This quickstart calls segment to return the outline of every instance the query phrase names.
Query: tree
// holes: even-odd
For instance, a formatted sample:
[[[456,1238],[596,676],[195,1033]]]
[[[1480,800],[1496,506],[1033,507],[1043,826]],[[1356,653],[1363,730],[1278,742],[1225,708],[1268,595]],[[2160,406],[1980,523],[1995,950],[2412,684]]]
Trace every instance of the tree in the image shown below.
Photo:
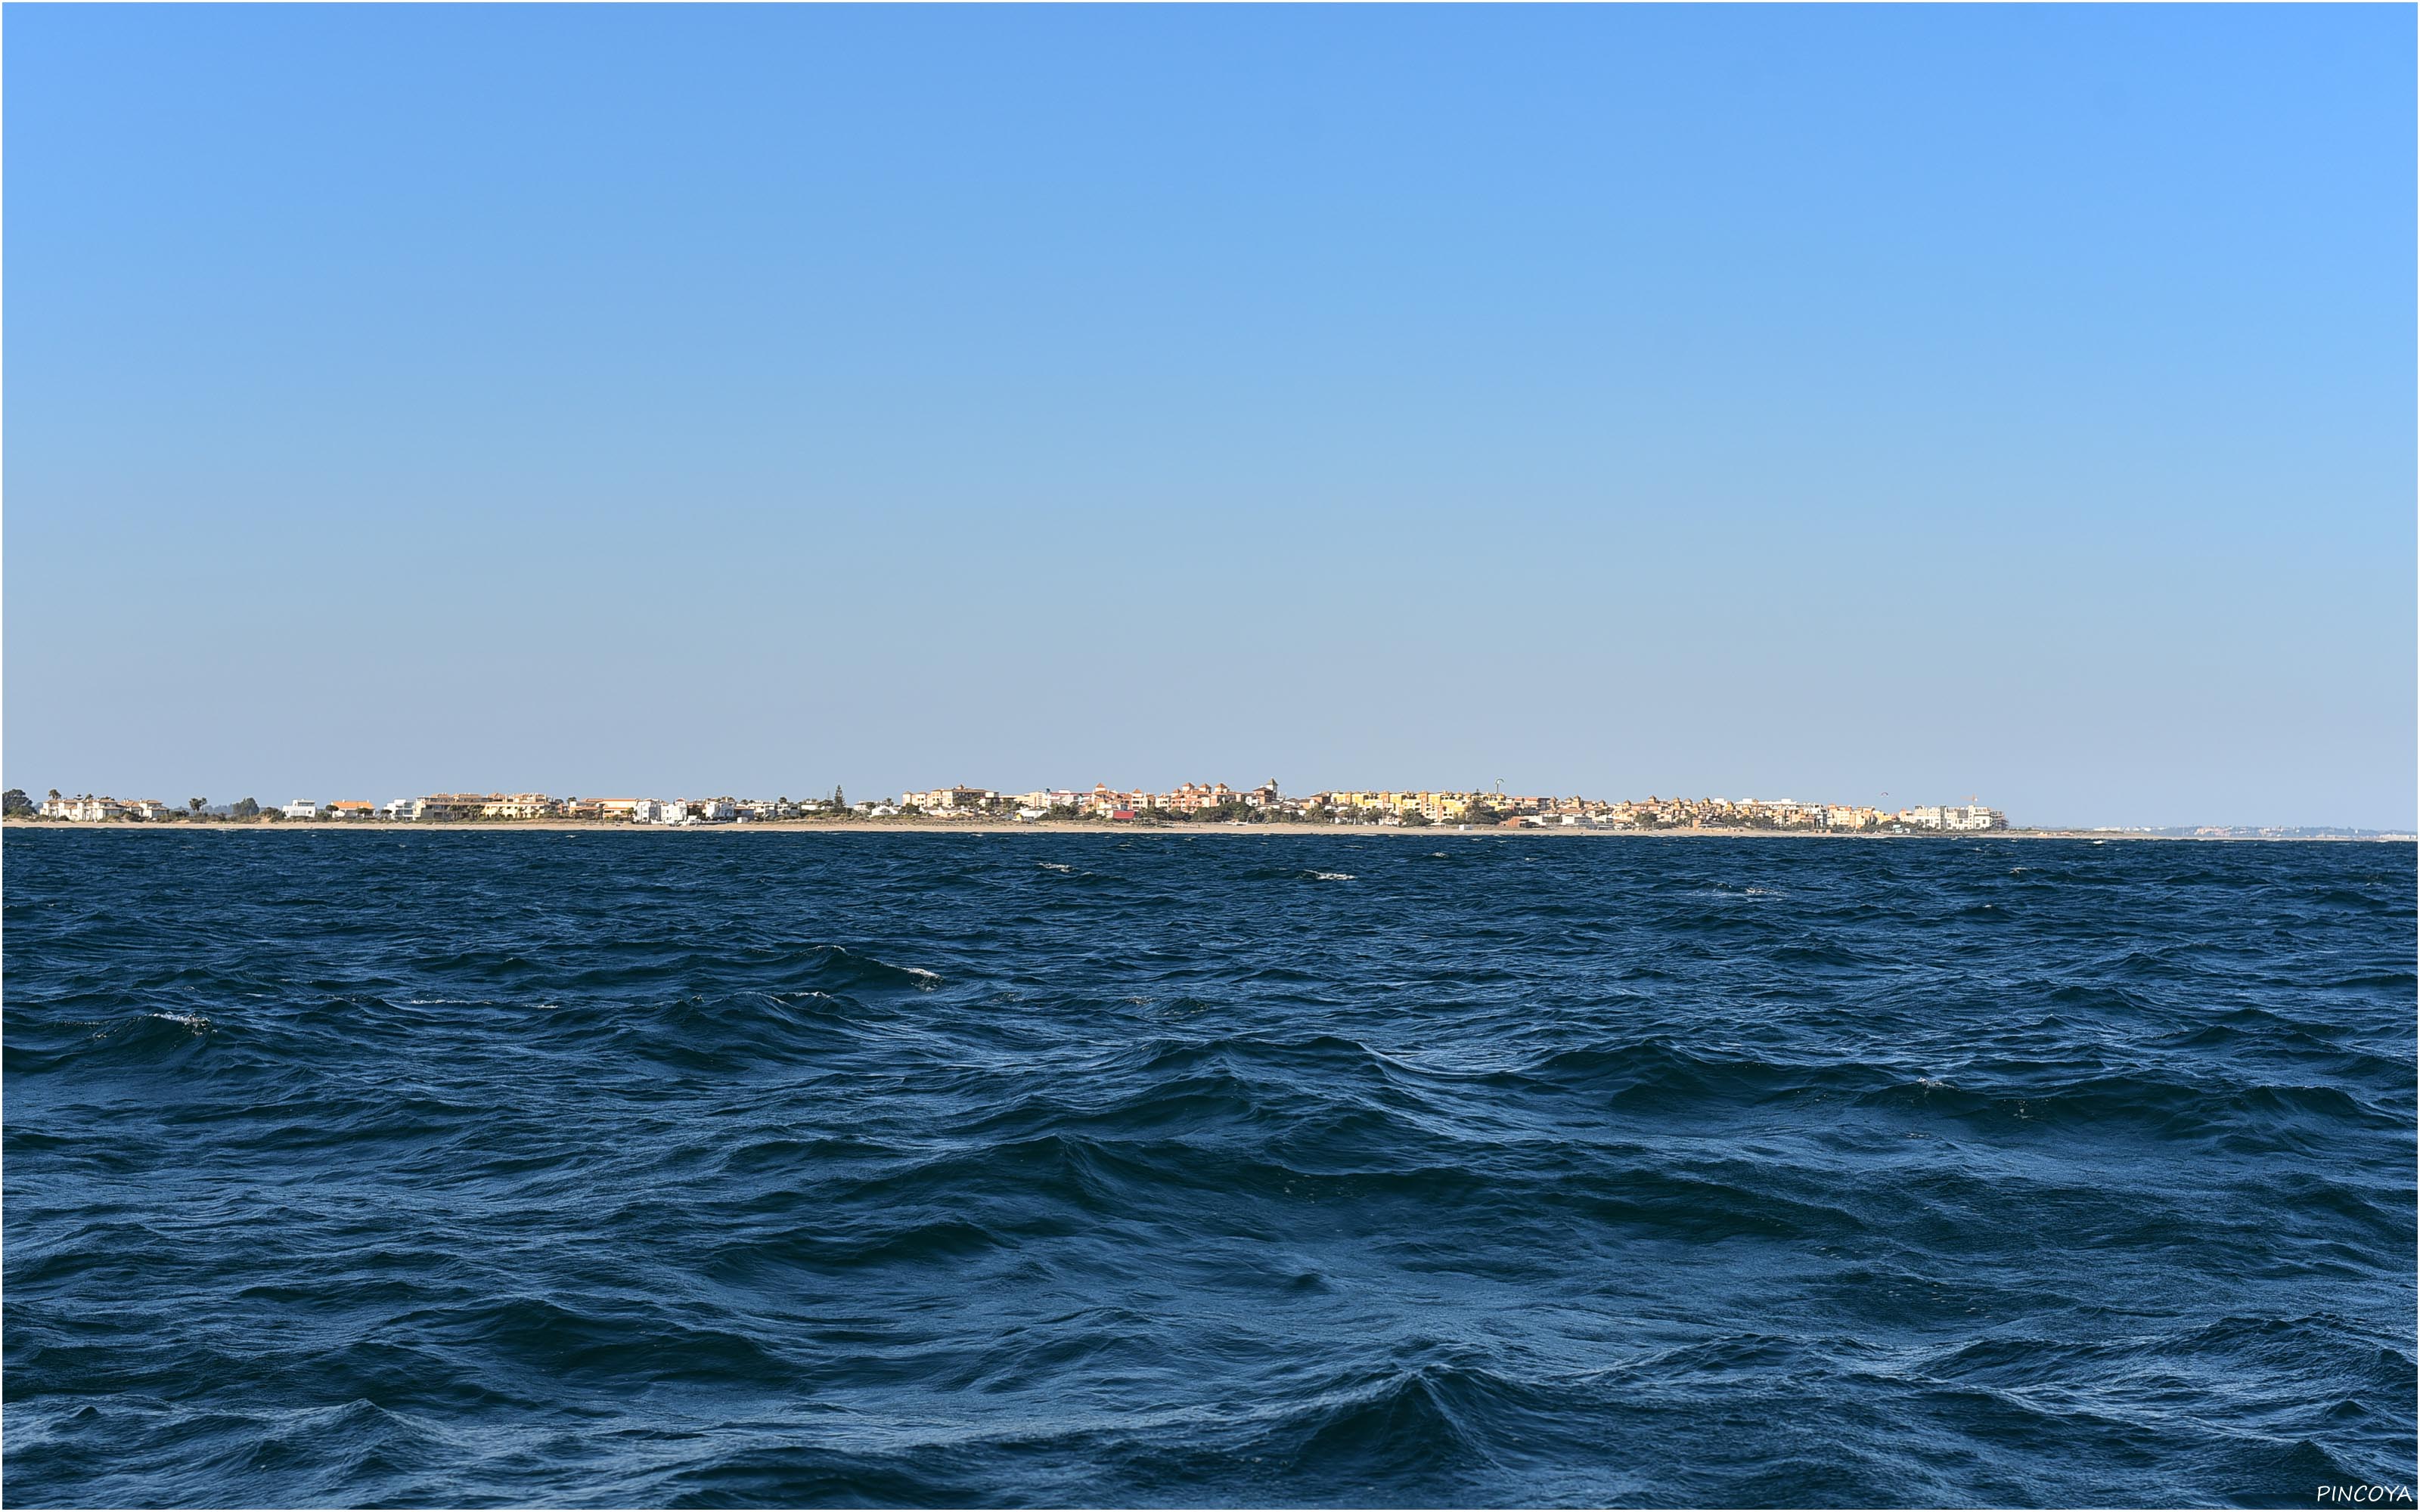
[[[196,796],[187,799],[189,810],[197,817],[206,806],[206,798]]]
[[[28,796],[23,790],[11,788],[0,795],[0,812],[11,816],[34,813],[34,808]]]
[[[835,810],[845,810],[847,806],[842,787],[836,784],[831,800],[832,806]]]
[[[54,787],[48,789],[48,798],[52,800],[58,800],[62,795],[60,790]]]
[[[232,817],[239,819],[253,819],[260,813],[260,808],[254,798],[247,796],[236,803],[231,811]]]

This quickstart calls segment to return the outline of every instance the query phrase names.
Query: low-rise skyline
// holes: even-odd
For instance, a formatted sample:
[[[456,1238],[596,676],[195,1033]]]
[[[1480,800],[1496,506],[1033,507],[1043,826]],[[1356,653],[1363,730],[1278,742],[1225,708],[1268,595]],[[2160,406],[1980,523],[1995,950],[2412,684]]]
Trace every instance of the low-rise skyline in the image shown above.
[[[897,796],[849,802],[838,787],[829,797],[558,797],[538,792],[439,793],[375,804],[362,799],[301,799],[267,806],[251,797],[227,805],[192,797],[181,807],[161,800],[52,792],[39,804],[16,788],[5,795],[9,814],[84,823],[269,818],[305,822],[506,823],[554,819],[641,824],[764,823],[819,818],[1098,819],[1115,822],[1209,818],[1385,824],[1515,824],[1629,827],[1745,827],[1864,830],[1890,825],[1967,832],[2009,827],[2003,812],[1976,804],[1919,805],[1888,811],[1871,806],[1778,799],[1697,797],[1627,799],[1510,794],[1478,789],[1353,789],[1287,795],[1273,778],[1249,789],[1189,780],[1163,793],[1095,782],[1090,789],[1054,788],[1014,793],[966,785],[906,790]]]
[[[852,802],[839,787],[823,798],[560,796],[536,792],[439,793],[376,803],[362,799],[302,799],[268,806],[250,796],[231,804],[189,797],[180,807],[163,800],[52,791],[39,803],[17,788],[0,796],[8,816],[84,824],[236,820],[343,824],[367,822],[431,824],[578,821],[654,825],[897,818],[937,821],[1102,821],[1113,824],[1213,820],[1410,825],[1880,831],[1892,829],[1979,832],[2010,827],[2004,812],[1975,801],[1884,810],[1873,806],[1778,798],[1664,797],[1629,798],[1511,794],[1496,789],[1350,789],[1289,795],[1273,778],[1250,788],[1191,780],[1162,792],[1095,782],[1091,788],[1044,788],[1018,793],[958,784]]]
[[[1110,787],[1039,789],[1018,793],[960,784],[851,802],[838,787],[829,797],[559,797],[536,792],[441,793],[387,801],[298,799],[266,806],[250,797],[229,804],[53,793],[38,803],[18,788],[0,795],[8,819],[98,824],[258,821],[262,823],[482,825],[554,822],[662,827],[899,820],[908,825],[1082,822],[1146,825],[1224,820],[1249,824],[1487,826],[1659,832],[1985,833],[2000,831],[2120,837],[2225,839],[2412,839],[2412,831],[2337,825],[2014,825],[2002,811],[1975,800],[1885,809],[1862,805],[1722,797],[1618,799],[1507,794],[1497,790],[1329,790],[1287,795],[1273,779],[1245,790],[1220,782],[1185,782],[1164,792]]]

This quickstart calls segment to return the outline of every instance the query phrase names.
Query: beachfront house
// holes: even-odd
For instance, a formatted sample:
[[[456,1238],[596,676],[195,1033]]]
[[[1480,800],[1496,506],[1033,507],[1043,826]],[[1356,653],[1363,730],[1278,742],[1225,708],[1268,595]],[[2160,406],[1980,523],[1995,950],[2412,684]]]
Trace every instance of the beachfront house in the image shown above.
[[[315,800],[295,800],[283,807],[281,811],[287,819],[306,821],[318,819],[321,806]]]
[[[916,808],[930,815],[953,815],[965,812],[980,811],[989,807],[999,795],[994,790],[976,789],[963,784],[923,792],[910,791],[904,794],[899,801],[900,808]]]

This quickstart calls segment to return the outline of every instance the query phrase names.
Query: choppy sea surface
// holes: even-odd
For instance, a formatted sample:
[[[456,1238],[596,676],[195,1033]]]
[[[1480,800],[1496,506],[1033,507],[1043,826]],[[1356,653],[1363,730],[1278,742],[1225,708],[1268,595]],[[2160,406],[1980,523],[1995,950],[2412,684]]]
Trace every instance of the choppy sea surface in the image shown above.
[[[1406,836],[11,832],[5,854],[5,1496],[11,1504],[2314,1504],[2320,1485],[2414,1485],[2415,854],[2409,845]]]

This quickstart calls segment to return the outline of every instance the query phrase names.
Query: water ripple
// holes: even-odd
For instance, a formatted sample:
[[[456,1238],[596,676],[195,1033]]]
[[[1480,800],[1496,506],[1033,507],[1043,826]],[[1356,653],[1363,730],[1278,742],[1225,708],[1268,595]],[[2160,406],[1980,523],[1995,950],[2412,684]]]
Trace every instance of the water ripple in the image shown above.
[[[1432,851],[1399,836],[456,835],[11,833],[6,899],[6,1459],[19,1504],[2307,1504],[2319,1482],[2414,1483],[2414,857],[2389,846],[1679,841],[1488,836]]]

